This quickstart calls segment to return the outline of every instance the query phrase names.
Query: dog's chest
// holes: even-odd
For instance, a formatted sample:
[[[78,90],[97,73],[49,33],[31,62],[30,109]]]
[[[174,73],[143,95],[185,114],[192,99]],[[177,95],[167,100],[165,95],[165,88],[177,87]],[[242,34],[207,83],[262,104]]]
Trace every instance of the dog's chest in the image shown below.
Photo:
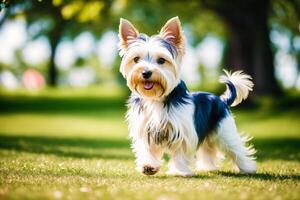
[[[170,146],[181,141],[182,141],[184,132],[188,131],[191,128],[193,128],[191,123],[192,119],[191,120],[192,113],[191,109],[189,105],[184,105],[176,107],[172,106],[168,107],[164,106],[162,103],[150,102],[144,104],[143,109],[143,113],[145,121],[145,128],[149,143],[153,142],[157,145],[166,145]]]

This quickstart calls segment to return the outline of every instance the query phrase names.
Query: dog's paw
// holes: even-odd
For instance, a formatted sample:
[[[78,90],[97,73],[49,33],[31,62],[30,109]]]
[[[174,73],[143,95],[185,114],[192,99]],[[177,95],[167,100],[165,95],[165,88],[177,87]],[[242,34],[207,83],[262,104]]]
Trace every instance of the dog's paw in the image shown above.
[[[157,173],[159,169],[160,168],[155,168],[149,165],[144,165],[142,168],[142,173],[146,175],[153,175]]]

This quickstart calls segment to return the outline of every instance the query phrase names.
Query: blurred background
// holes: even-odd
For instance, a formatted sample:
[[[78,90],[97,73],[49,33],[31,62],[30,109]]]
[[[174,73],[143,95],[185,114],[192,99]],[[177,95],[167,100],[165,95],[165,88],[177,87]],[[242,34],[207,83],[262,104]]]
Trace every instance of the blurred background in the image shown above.
[[[256,137],[255,143],[259,146],[259,138],[274,137],[283,137],[279,144],[275,142],[269,143],[272,147],[291,144],[286,138],[299,138],[300,90],[300,0],[232,0],[228,1],[214,0],[171,0],[167,1],[153,0],[144,1],[136,0],[32,0],[20,1],[1,0],[0,27],[0,148],[9,149],[21,149],[25,151],[50,152],[55,153],[64,145],[78,145],[68,139],[61,143],[53,142],[51,146],[44,146],[49,142],[45,137],[99,138],[98,147],[89,153],[93,155],[101,155],[127,152],[131,157],[127,136],[127,127],[124,121],[125,103],[129,93],[124,80],[119,73],[118,39],[117,34],[120,17],[128,19],[142,32],[155,35],[169,18],[179,15],[187,40],[186,53],[183,63],[183,78],[192,90],[201,90],[222,94],[226,87],[218,82],[218,76],[222,73],[222,69],[235,70],[243,70],[252,76],[255,86],[250,98],[239,107],[232,110],[239,116],[237,120],[242,130],[245,130]],[[105,138],[111,140],[119,139],[127,151],[104,150],[100,148]],[[89,154],[88,151],[78,151],[71,148],[63,148],[59,153],[79,154]],[[86,147],[90,148],[92,144],[88,141]],[[281,156],[286,156],[286,152],[279,152]],[[38,142],[32,143],[33,139],[39,138]],[[298,144],[299,139],[293,141]]]
[[[187,39],[187,53],[183,62],[184,78],[192,88],[207,90],[214,90],[218,87],[217,80],[222,69],[236,70],[240,69],[252,75],[255,83],[254,95],[283,95],[287,90],[300,91],[299,65],[300,61],[300,23],[300,5],[299,0],[233,0],[229,2],[216,0],[193,0],[185,1],[175,0],[167,1],[151,0],[147,1],[129,0],[104,0],[100,1],[64,0],[37,0],[15,1],[1,0],[2,10],[0,14],[0,87],[10,90],[25,88],[29,90],[36,90],[49,87],[81,88],[85,87],[107,85],[120,86],[124,85],[118,71],[120,60],[117,47],[117,30],[120,17],[128,19],[142,32],[155,35],[169,18],[176,16],[180,17]]]

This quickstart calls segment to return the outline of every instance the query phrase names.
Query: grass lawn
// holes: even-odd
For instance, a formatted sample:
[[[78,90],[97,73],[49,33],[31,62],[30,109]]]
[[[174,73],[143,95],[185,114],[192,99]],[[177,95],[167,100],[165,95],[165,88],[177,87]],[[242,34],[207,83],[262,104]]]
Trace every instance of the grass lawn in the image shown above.
[[[233,172],[229,163],[225,162],[220,172],[200,173],[191,178],[170,177],[165,175],[166,166],[155,176],[147,177],[137,173],[134,168],[134,160],[127,137],[127,128],[123,118],[125,110],[124,106],[125,98],[118,92],[103,92],[94,88],[90,91],[53,90],[30,94],[21,91],[11,94],[7,92],[1,91],[0,102],[0,199],[157,199],[161,200],[174,199],[283,199],[300,199],[300,112],[299,108],[282,111],[265,109],[255,110],[248,110],[233,109],[240,130],[248,133],[254,137],[253,142],[257,150],[258,172],[254,175],[241,175]]]

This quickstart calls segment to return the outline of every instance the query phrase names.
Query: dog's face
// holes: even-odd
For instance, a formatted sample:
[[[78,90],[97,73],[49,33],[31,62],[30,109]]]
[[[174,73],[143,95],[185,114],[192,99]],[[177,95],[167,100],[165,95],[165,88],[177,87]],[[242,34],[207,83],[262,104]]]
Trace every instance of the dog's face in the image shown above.
[[[160,99],[166,96],[176,87],[180,80],[180,64],[185,48],[184,50],[185,41],[178,17],[174,17],[167,22],[162,28],[159,34],[149,37],[144,34],[140,34],[136,28],[128,21],[124,19],[120,19],[119,34],[120,44],[119,42],[120,55],[122,59],[120,67],[120,71],[127,81],[127,84],[131,91],[144,98],[153,99]]]

